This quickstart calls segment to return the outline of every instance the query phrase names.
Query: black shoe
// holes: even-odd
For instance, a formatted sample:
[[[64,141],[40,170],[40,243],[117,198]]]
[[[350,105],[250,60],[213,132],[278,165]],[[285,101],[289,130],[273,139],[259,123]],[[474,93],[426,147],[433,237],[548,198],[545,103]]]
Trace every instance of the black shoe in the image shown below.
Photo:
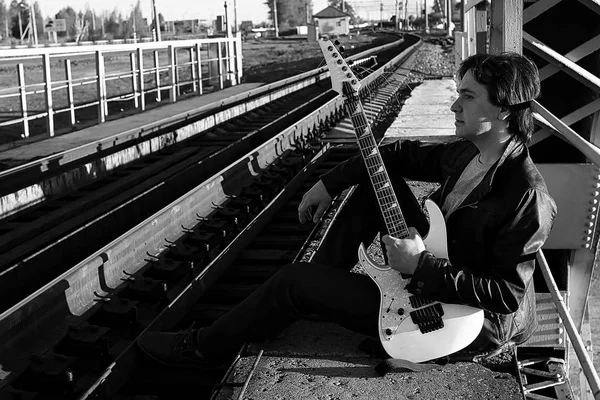
[[[197,330],[190,329],[176,333],[170,332],[148,332],[142,335],[137,341],[138,346],[144,354],[161,364],[170,367],[193,368],[198,368],[210,370],[218,370],[226,367],[226,363],[220,363],[209,360],[198,351],[196,345],[196,340]]]

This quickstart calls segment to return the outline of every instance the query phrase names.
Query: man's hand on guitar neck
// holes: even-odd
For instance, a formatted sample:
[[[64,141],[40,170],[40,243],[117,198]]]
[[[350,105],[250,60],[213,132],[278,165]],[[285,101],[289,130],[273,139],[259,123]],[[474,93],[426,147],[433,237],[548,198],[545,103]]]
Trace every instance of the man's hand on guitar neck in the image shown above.
[[[409,236],[403,239],[399,239],[388,235],[387,234],[382,237],[382,240],[385,245],[385,249],[388,261],[390,267],[404,274],[412,275],[416,269],[422,252],[426,250],[423,240],[415,228],[411,227],[409,229]]]
[[[330,196],[321,180],[319,180],[311,189],[304,194],[301,202],[298,208],[299,221],[303,224],[308,221],[311,221],[317,223],[325,211],[332,201],[332,197]]]

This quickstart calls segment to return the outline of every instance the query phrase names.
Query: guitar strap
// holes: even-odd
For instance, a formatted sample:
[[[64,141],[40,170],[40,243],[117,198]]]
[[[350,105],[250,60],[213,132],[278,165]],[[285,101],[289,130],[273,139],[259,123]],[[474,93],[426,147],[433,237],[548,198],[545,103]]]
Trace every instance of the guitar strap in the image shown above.
[[[464,362],[470,362],[481,363],[486,360],[512,350],[516,344],[510,341],[490,352],[482,352],[464,351],[455,353],[448,356],[432,360],[428,363],[416,363],[406,360],[389,358],[387,354],[381,345],[380,341],[373,338],[368,337],[359,344],[359,350],[363,351],[371,355],[386,358],[379,362],[374,368],[379,375],[383,376],[391,372],[422,372],[434,369],[440,369],[449,363]]]
[[[434,363],[415,363],[407,360],[401,359],[397,359],[389,358],[378,363],[374,368],[377,373],[382,376],[390,372],[422,372],[434,369],[440,369],[444,366]]]

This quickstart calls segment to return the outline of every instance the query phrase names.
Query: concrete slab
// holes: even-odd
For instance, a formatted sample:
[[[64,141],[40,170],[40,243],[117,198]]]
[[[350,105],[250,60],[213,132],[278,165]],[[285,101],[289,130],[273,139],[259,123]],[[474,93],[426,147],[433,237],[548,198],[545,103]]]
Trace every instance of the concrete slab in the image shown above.
[[[393,137],[398,138],[415,139],[415,137],[426,137],[449,136],[454,136],[454,129],[427,128],[421,127],[409,127],[405,128],[397,128],[392,131],[388,136],[387,132],[385,138]]]
[[[452,131],[454,128],[454,118],[452,115],[452,121],[449,120],[448,115],[441,115],[438,113],[436,114],[430,114],[425,117],[422,115],[401,115],[395,120],[395,124],[398,126],[401,124],[407,126],[417,128],[428,128],[445,129],[449,129],[448,124],[451,122],[452,124]]]
[[[494,372],[478,364],[468,363],[449,364],[424,372],[405,372],[389,373],[382,377],[375,372],[374,368],[381,360],[361,352],[356,347],[365,337],[331,323],[308,321],[298,321],[271,342],[257,343],[249,345],[249,354],[241,359],[236,366],[227,387],[223,388],[216,399],[221,400],[242,398],[247,399],[393,399],[430,400],[435,398],[444,399],[485,399],[485,393],[502,393],[501,397],[488,398],[521,399],[519,386],[511,374]],[[239,397],[245,383],[248,383],[243,397]],[[262,356],[258,357],[260,349],[264,350]]]
[[[98,141],[118,135],[133,135],[137,132],[143,132],[145,126],[156,124],[164,120],[196,110],[203,107],[208,111],[213,108],[219,107],[221,102],[228,98],[253,89],[262,85],[261,83],[249,83],[234,86],[218,91],[181,100],[175,103],[162,105],[143,112],[110,121],[73,132],[50,138],[35,137],[25,140],[7,144],[0,146],[0,166],[4,169],[12,168],[24,164],[29,161],[39,159],[54,154],[92,144]],[[96,148],[91,148],[89,152],[94,152]]]
[[[405,138],[423,140],[433,140],[439,138],[446,141],[455,135],[454,120],[454,114],[450,110],[451,104],[457,99],[456,83],[453,79],[447,78],[446,79],[426,80],[414,89],[406,100],[398,116],[386,131],[383,141],[388,142],[394,139]]]

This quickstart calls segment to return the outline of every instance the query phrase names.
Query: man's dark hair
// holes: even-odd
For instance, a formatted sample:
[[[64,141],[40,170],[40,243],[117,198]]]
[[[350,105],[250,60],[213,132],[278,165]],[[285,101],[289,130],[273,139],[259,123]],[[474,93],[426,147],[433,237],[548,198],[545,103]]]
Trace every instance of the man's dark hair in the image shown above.
[[[475,80],[479,83],[487,87],[491,103],[510,112],[508,128],[511,133],[516,134],[519,140],[525,144],[529,141],[534,129],[533,111],[531,107],[531,101],[537,98],[540,94],[540,81],[537,66],[528,58],[517,53],[506,52],[496,55],[480,53],[469,57],[462,62],[457,73],[460,80],[470,69]]]

